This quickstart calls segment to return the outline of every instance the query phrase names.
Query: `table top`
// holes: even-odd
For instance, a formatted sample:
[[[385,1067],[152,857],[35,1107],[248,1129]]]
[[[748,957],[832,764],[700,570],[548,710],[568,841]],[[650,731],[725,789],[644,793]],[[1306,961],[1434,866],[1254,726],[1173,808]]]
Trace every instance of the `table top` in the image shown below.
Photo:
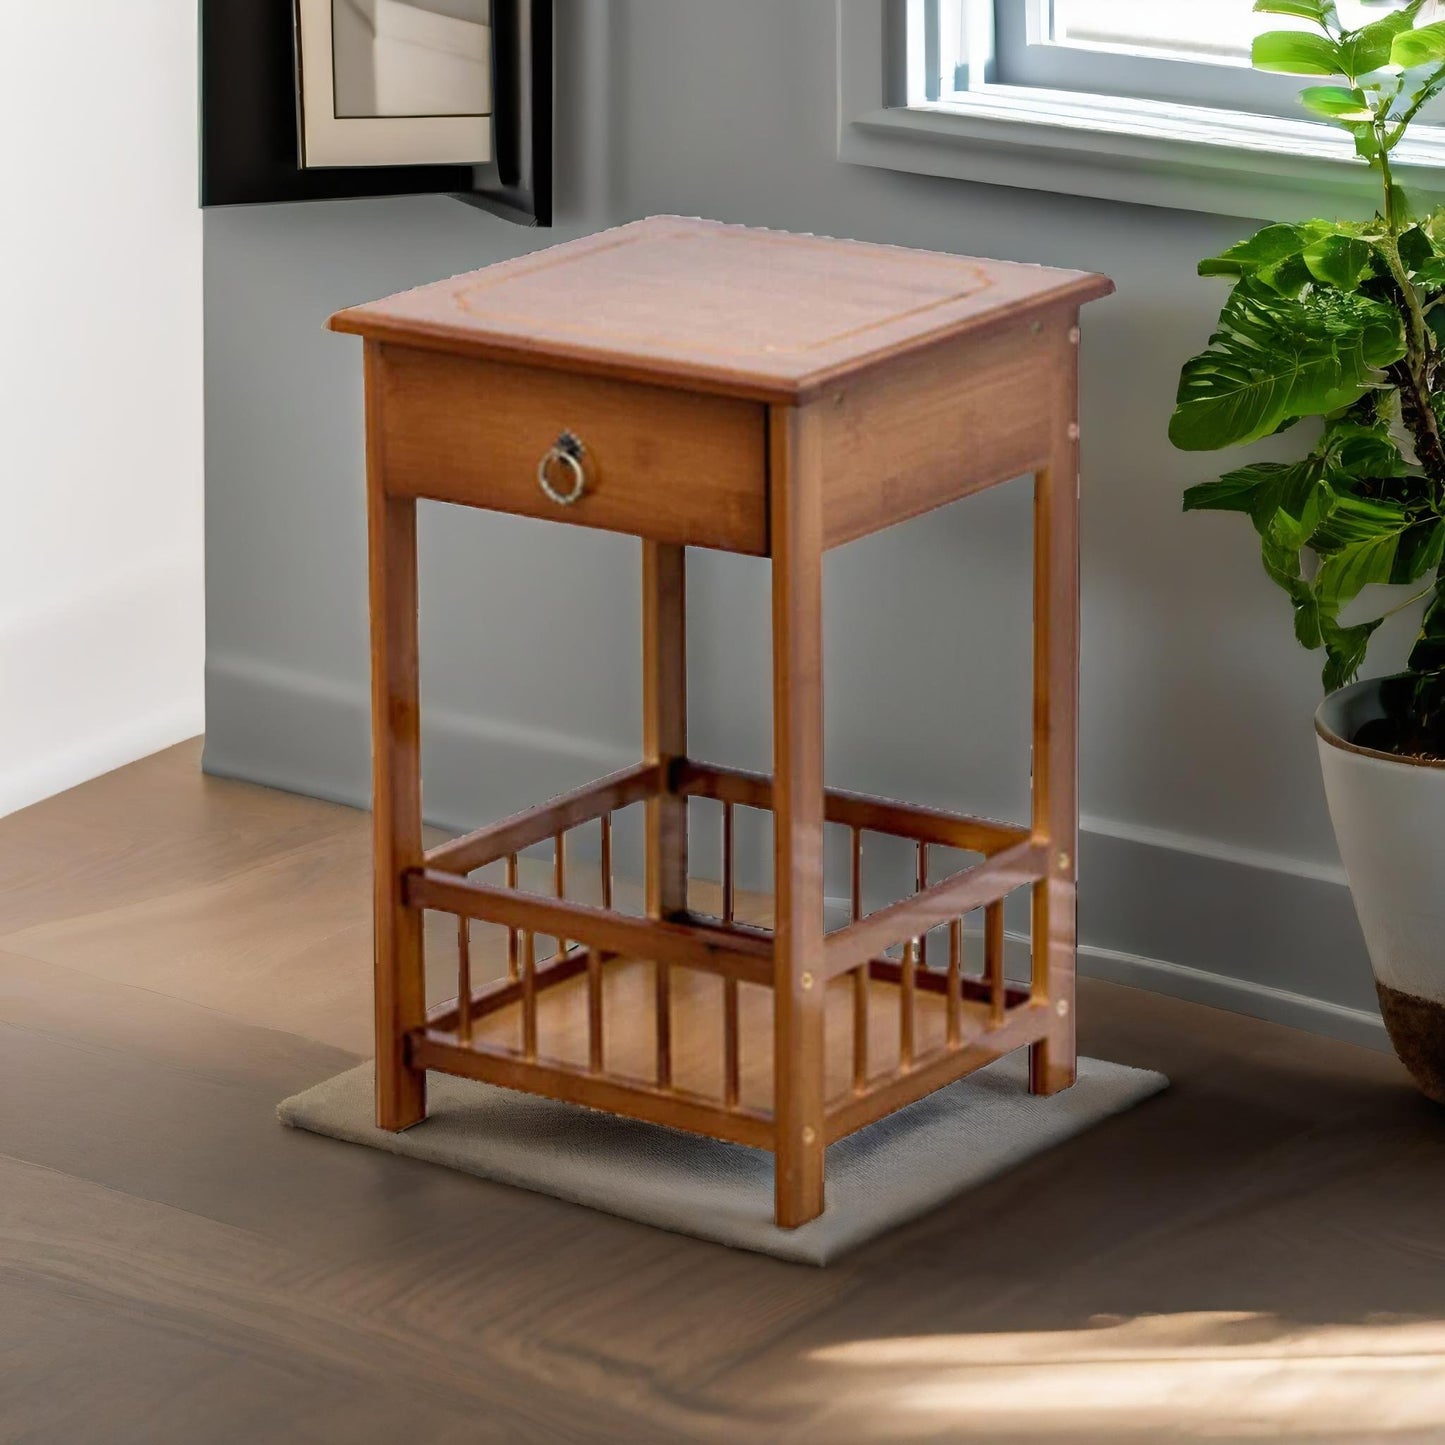
[[[1112,292],[1112,282],[1096,274],[739,226],[691,218],[656,216],[341,311],[330,319],[332,329],[391,342],[780,402],[793,401],[856,372],[934,342],[1062,304],[1080,304]]]

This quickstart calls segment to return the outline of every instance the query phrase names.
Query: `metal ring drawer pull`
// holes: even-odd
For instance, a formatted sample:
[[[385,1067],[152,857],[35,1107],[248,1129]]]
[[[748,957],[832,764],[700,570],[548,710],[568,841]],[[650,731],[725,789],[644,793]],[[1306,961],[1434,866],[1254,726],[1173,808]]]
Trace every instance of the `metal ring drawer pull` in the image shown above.
[[[569,430],[562,432],[538,464],[537,480],[545,495],[559,505],[568,506],[577,502],[586,490],[587,478],[583,463],[585,448],[580,439]],[[556,467],[564,468],[570,475],[570,489],[563,491],[554,485],[551,474]]]

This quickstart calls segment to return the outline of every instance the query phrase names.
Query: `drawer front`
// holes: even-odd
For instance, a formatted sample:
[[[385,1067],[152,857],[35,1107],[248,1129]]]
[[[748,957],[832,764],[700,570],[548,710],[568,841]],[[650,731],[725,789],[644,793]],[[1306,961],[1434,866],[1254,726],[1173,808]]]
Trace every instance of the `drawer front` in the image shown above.
[[[382,395],[371,416],[382,432],[375,450],[388,490],[399,495],[429,498],[633,534],[656,540],[761,555],[768,552],[765,409],[753,402],[386,345],[378,372]],[[581,441],[582,493],[570,506],[547,495],[538,478],[539,464],[565,431]],[[578,478],[566,461],[554,460],[547,471],[556,491],[567,495]]]

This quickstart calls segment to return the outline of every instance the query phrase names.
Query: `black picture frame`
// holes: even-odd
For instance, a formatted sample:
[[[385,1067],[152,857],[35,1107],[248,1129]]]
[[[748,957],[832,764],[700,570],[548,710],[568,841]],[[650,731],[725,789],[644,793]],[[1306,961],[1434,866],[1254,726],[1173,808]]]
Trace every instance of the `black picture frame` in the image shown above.
[[[485,166],[415,166],[302,169],[299,162],[294,0],[200,0],[201,96],[201,205],[205,207],[408,194],[447,194],[525,225],[550,226],[552,218],[553,88],[553,0],[493,0],[494,161]]]

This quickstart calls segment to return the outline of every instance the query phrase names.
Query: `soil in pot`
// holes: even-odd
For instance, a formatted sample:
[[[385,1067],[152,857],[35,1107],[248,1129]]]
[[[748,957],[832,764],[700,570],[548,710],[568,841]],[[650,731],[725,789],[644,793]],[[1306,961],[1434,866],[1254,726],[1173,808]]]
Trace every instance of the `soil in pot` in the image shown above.
[[[1397,719],[1390,718],[1378,718],[1365,723],[1349,740],[1358,746],[1393,755],[1425,762],[1445,763],[1445,750],[1435,752],[1433,743],[1427,744],[1421,739],[1410,734]]]
[[[1381,680],[1378,691],[1381,715],[1365,719],[1347,739],[1357,746],[1425,763],[1445,764],[1445,699],[1429,695],[1438,691],[1438,686],[1423,684],[1413,677],[1403,676]],[[1429,689],[1422,695],[1421,687]]]

